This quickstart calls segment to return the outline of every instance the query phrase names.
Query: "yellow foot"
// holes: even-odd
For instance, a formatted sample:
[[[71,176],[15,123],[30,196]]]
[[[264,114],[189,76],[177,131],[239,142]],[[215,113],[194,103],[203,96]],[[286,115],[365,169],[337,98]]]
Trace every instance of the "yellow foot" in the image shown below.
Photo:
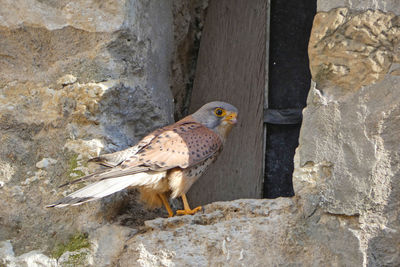
[[[202,210],[202,207],[200,206],[197,207],[193,209],[189,209],[179,210],[176,211],[176,215],[192,215]]]
[[[166,197],[164,193],[160,193],[162,194],[159,194],[159,196],[161,199],[169,215],[167,216],[169,217],[173,217],[173,215],[174,217],[173,212]]]

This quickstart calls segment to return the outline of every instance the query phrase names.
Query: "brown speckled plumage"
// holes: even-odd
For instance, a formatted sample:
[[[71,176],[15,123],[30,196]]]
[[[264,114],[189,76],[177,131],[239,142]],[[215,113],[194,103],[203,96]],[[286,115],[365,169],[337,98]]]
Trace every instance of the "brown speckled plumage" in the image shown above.
[[[135,186],[139,188],[143,201],[152,207],[159,206],[163,203],[164,194],[173,198],[181,196],[186,200],[185,194],[196,180],[201,176],[211,163],[215,161],[232,126],[236,123],[237,109],[231,105],[223,102],[212,102],[205,105],[195,113],[173,124],[154,131],[142,139],[136,146],[117,152],[100,156],[91,160],[109,168],[89,175],[71,183],[75,183],[84,180],[94,182],[47,207],[60,207],[79,204],[100,198],[130,186]]]

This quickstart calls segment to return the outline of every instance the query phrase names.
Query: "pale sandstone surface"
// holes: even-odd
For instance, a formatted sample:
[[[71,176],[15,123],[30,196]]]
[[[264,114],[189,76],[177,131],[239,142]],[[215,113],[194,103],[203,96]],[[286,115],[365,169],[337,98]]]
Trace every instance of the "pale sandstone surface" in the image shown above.
[[[386,13],[379,10],[369,10],[361,12],[348,9],[349,8],[339,8],[326,12],[320,12],[315,16],[312,33],[310,39],[309,46],[310,68],[313,80],[317,83],[318,88],[337,86],[333,91],[337,92],[342,95],[341,90],[357,90],[362,87],[382,80],[389,71],[393,63],[399,63],[400,57],[399,43],[400,37],[400,18],[392,13]]]
[[[400,15],[400,6],[398,0],[317,0],[317,12],[326,12],[338,7],[347,7],[353,10],[358,11],[364,11],[370,9],[377,10],[381,10],[385,12],[392,12]]]
[[[357,238],[363,258],[357,265],[380,266],[398,266],[400,262],[400,217],[399,147],[398,134],[400,130],[398,120],[400,113],[400,79],[397,73],[399,54],[399,17],[393,14],[375,10],[362,11],[339,8],[326,12],[321,12],[315,17],[309,48],[310,66],[314,81],[311,87],[306,107],[303,112],[304,118],[295,158],[294,187],[296,194],[301,197],[305,214],[310,214],[319,211],[343,218],[344,222],[355,222],[352,232]],[[324,73],[319,72],[325,67]],[[348,253],[355,252],[349,249]]]
[[[358,251],[358,244],[356,236],[350,232],[354,222],[343,223],[341,218],[317,213],[310,217],[303,217],[296,199],[280,198],[275,200],[237,200],[229,202],[218,202],[205,206],[205,213],[169,219],[158,219],[146,222],[145,232],[135,236],[127,242],[127,247],[120,257],[118,262],[119,266],[131,266],[137,264],[141,266],[280,266],[352,266],[361,261],[362,257],[361,253],[349,254],[347,250]]]

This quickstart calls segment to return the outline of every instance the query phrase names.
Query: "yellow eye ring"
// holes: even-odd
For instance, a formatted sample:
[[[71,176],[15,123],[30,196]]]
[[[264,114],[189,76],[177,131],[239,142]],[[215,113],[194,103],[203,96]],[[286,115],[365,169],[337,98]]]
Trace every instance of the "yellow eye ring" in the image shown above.
[[[218,117],[222,117],[226,115],[226,111],[224,109],[220,108],[216,108],[214,111],[214,114]]]

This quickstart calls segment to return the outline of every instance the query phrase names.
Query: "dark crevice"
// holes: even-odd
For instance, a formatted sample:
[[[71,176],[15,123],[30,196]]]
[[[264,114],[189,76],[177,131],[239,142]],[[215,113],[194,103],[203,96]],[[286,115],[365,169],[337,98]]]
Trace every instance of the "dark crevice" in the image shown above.
[[[277,0],[271,0],[270,34],[269,75],[269,85],[268,104],[270,109],[289,109],[304,108],[306,104],[306,100],[310,85],[311,77],[307,51],[309,38],[311,31],[313,21],[316,11],[316,0],[279,1]],[[266,155],[263,197],[274,198],[282,196],[288,197],[294,195],[292,183],[292,175],[294,167],[293,159],[296,147],[298,146],[298,140],[301,124],[287,125],[267,124]]]

